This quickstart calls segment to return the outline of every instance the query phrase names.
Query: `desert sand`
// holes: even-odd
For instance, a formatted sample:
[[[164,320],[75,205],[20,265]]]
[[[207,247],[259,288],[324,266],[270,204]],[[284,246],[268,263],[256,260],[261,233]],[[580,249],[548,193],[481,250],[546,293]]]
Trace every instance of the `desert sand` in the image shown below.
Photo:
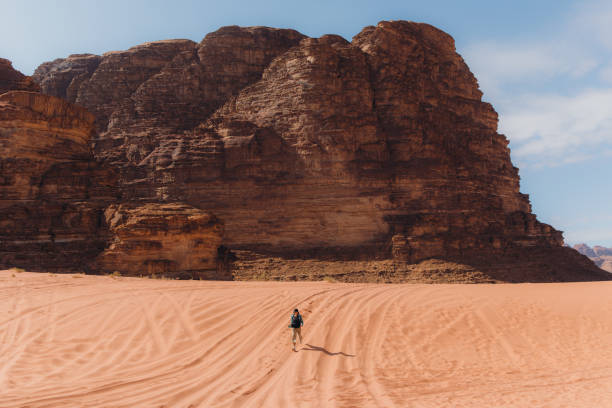
[[[10,270],[0,272],[0,407],[480,407],[612,407],[612,283],[516,284],[493,285],[349,284],[321,282],[235,282],[177,281],[101,276],[40,274]],[[300,308],[304,317],[304,343],[293,353],[290,348],[289,315],[294,307]]]

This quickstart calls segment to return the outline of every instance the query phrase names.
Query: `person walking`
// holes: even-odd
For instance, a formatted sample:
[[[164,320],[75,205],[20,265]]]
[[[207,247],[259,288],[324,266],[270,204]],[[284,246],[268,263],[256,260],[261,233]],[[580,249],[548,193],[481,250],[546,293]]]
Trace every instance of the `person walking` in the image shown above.
[[[296,348],[296,337],[299,336],[300,344],[302,344],[301,328],[303,325],[303,321],[302,317],[297,308],[295,308],[290,318],[290,324],[289,326],[292,330],[292,338],[293,351],[297,351]]]

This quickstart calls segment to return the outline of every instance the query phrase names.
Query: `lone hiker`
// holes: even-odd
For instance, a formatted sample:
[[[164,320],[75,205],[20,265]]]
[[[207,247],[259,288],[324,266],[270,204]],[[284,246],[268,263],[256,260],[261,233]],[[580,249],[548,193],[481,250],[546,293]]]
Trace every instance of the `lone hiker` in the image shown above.
[[[303,325],[303,321],[302,317],[299,313],[298,309],[296,308],[291,316],[290,320],[290,324],[289,326],[292,330],[292,339],[293,351],[296,351],[296,335],[299,336],[300,344],[302,344],[301,328]]]

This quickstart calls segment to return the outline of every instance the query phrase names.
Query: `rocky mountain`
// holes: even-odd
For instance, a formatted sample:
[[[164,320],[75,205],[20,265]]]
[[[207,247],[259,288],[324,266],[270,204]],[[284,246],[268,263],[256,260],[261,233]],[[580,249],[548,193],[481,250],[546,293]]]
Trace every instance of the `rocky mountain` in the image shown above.
[[[590,258],[597,266],[606,271],[612,273],[612,248],[608,248],[601,246],[595,246],[592,248],[586,244],[582,243],[583,244],[576,244],[573,248],[582,254]]]
[[[100,214],[106,206],[118,199],[117,178],[115,172],[94,161],[89,144],[93,131],[94,116],[83,108],[71,104],[59,98],[26,91],[11,91],[0,95],[0,228],[0,265],[5,266],[20,266],[35,270],[87,270],[87,262],[105,247],[107,236],[100,224]]]
[[[0,94],[13,90],[18,90],[38,92],[40,89],[39,85],[31,78],[24,75],[12,67],[12,63],[6,59],[0,58]]]
[[[223,227],[219,220],[204,211],[182,204],[141,203],[116,205],[121,200],[117,174],[112,168],[95,160],[90,146],[94,133],[94,116],[86,110],[57,97],[20,90],[10,90],[0,95],[0,233],[0,268],[15,266],[44,271],[72,271],[111,272],[118,271],[135,275],[159,274],[224,279],[230,275],[223,262],[217,262]],[[33,89],[31,79],[7,69],[0,78],[0,83],[17,88]]]
[[[612,248],[608,248],[601,246],[594,246],[593,249],[594,253],[598,256],[612,256]]]
[[[562,233],[536,219],[527,196],[519,192],[518,169],[511,164],[507,138],[497,132],[497,113],[483,100],[476,80],[457,51],[451,36],[429,25],[394,20],[365,28],[350,42],[334,34],[312,39],[292,30],[257,27],[223,27],[197,43],[187,40],[170,40],[150,43],[102,55],[80,54],[42,64],[33,76],[43,92],[83,106],[95,115],[94,159],[117,173],[121,202],[184,203],[213,215],[224,225],[222,244],[232,251],[235,266],[268,264],[271,259],[287,263],[294,259],[336,262],[379,262],[410,266],[432,258],[474,268],[493,280],[514,281],[594,280],[605,275],[586,258],[563,246]],[[376,265],[362,273],[375,273]]]
[[[589,246],[587,244],[581,243],[583,244],[575,244],[573,248],[582,254],[590,258],[593,258],[597,256],[593,249]]]

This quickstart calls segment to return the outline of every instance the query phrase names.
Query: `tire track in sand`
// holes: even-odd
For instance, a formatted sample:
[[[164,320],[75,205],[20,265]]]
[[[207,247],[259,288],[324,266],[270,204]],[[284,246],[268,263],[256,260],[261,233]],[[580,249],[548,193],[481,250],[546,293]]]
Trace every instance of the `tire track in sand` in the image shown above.
[[[3,341],[0,368],[9,367],[0,400],[2,408],[81,407],[281,407],[417,407],[500,406],[549,406],[561,403],[573,406],[609,406],[612,396],[606,395],[612,376],[612,327],[608,313],[612,308],[612,284],[521,285],[377,285],[304,282],[182,282],[84,276],[77,281],[68,276],[54,277],[24,273],[25,279],[18,277],[0,283],[0,310],[14,310],[0,334]],[[287,321],[289,311],[296,305],[305,312],[304,340],[313,350],[290,351]],[[520,370],[505,371],[516,363],[504,349],[503,341],[529,365],[519,361]],[[49,343],[31,344],[48,338],[47,325],[53,322],[58,325]],[[512,334],[518,327],[535,342],[529,343]],[[157,345],[151,325],[164,337],[165,344]],[[408,315],[410,330],[406,330],[404,316]],[[589,309],[577,308],[587,300]],[[498,315],[488,310],[491,306],[499,309]],[[55,360],[59,365],[49,370]]]

